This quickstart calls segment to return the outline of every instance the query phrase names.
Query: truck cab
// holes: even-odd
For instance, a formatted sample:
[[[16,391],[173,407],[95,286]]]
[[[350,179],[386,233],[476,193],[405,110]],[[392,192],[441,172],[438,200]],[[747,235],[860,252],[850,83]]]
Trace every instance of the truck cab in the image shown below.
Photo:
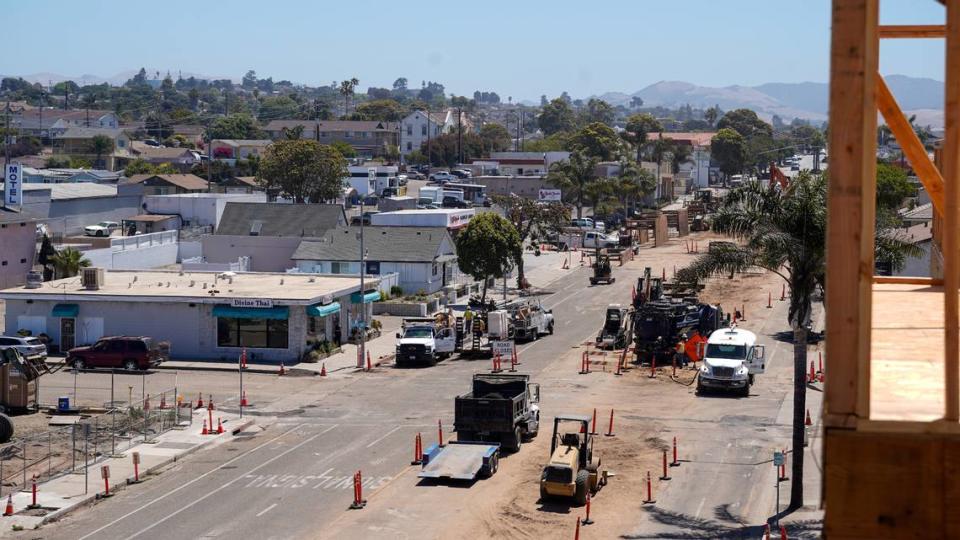
[[[582,248],[598,248],[602,249],[609,248],[615,248],[619,246],[619,237],[615,235],[609,235],[601,231],[586,231],[583,236]]]
[[[395,362],[398,367],[414,364],[436,365],[438,358],[448,357],[455,351],[455,336],[454,329],[449,327],[438,327],[432,319],[425,318],[423,319],[405,319],[400,332],[396,334],[398,341],[396,347],[396,358]]]
[[[727,329],[713,332],[707,342],[703,365],[701,366],[696,391],[701,392],[707,389],[723,389],[736,390],[744,397],[749,396],[749,388],[754,379],[754,375],[765,373],[764,346],[756,343],[756,334],[732,325]]]

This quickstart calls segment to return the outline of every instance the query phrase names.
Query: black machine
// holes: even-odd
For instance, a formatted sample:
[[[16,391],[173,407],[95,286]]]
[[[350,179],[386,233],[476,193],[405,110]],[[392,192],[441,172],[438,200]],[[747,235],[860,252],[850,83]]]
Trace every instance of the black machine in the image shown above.
[[[500,442],[505,450],[512,452],[518,452],[522,439],[535,437],[539,429],[539,384],[529,382],[529,374],[474,374],[471,392],[455,398],[455,430],[458,435],[458,440],[468,442],[491,441]]]
[[[609,256],[605,254],[599,254],[596,259],[596,261],[593,265],[594,274],[590,279],[590,284],[595,285],[601,282],[606,284],[610,284],[614,283],[615,279],[612,275],[612,268],[610,262]]]
[[[656,277],[652,277],[650,267],[645,267],[643,276],[638,279],[633,300],[633,308],[637,309],[647,302],[659,300],[663,297],[663,283],[662,278]]]
[[[633,329],[637,363],[650,363],[654,357],[659,363],[669,363],[675,346],[685,335],[689,336],[696,329],[702,336],[707,336],[724,323],[722,310],[717,306],[700,303],[694,298],[679,300],[661,299],[647,302],[634,311]]]

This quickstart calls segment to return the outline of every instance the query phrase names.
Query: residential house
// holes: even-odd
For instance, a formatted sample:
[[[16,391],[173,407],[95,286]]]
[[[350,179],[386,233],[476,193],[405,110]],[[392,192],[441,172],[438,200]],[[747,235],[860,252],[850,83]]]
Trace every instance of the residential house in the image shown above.
[[[422,146],[430,138],[435,138],[447,132],[447,114],[443,112],[429,112],[418,110],[412,112],[401,121],[400,132],[400,153],[405,158],[415,150],[420,150]]]
[[[129,150],[131,139],[124,131],[118,128],[103,128],[71,127],[53,137],[53,151],[55,155],[80,156],[92,161],[94,165],[113,171],[121,168],[132,158]],[[106,136],[112,141],[114,147],[112,152],[98,156],[92,151],[92,139],[97,136]],[[99,159],[100,163],[95,162]]]
[[[142,159],[147,162],[155,165],[164,164],[170,164],[177,170],[183,172],[190,171],[194,165],[200,163],[200,156],[198,152],[192,149],[175,147],[160,147],[148,145],[139,141],[132,141],[130,147],[131,153],[135,159]]]
[[[677,144],[689,146],[691,151],[690,155],[691,161],[680,165],[680,173],[676,176],[689,180],[689,186],[693,189],[708,187],[710,183],[711,173],[711,155],[710,151],[711,141],[717,132],[664,132],[661,137],[671,140]]]
[[[0,267],[0,289],[23,285],[26,281],[26,276],[33,266],[37,242],[36,219],[26,212],[19,212],[3,207],[0,210]]]
[[[421,290],[431,294],[452,283],[459,271],[453,241],[448,231],[440,227],[407,227],[371,226],[364,229],[364,247],[366,258],[365,274],[378,276],[394,273],[399,273],[399,286],[410,295]],[[292,257],[301,272],[359,275],[360,269],[360,241],[357,228],[341,227],[328,231],[318,239],[302,240]]]
[[[116,114],[110,111],[96,110],[66,110],[45,107],[24,109],[15,114],[11,119],[11,125],[17,129],[19,133],[44,139],[49,139],[61,134],[71,127],[82,127],[116,129],[120,128],[120,122]]]
[[[227,162],[231,165],[235,164],[236,160],[262,156],[266,149],[273,142],[270,140],[259,140],[261,139],[248,140],[214,139],[210,144],[213,158]]]
[[[209,182],[193,174],[141,174],[132,176],[120,184],[125,185],[138,184],[143,186],[143,195],[161,195],[208,192]]]
[[[352,146],[360,157],[376,157],[385,155],[388,149],[399,145],[399,124],[394,122],[376,121],[326,121],[290,120],[273,120],[264,128],[273,140],[284,139],[286,135],[284,128],[288,130],[301,126],[304,128],[300,138],[316,140],[322,144],[330,144],[337,141],[346,143]]]
[[[203,262],[217,264],[237,262],[242,257],[248,257],[250,271],[271,272],[285,271],[294,265],[291,257],[303,239],[323,236],[328,230],[347,225],[346,215],[342,206],[333,204],[246,203],[242,202],[227,202],[214,234],[201,237]]]
[[[258,182],[254,176],[245,176],[243,177],[232,177],[217,184],[216,191],[223,193],[248,193],[263,192],[267,190]]]
[[[571,152],[561,151],[551,152],[492,152],[489,157],[481,160],[474,160],[471,164],[475,172],[480,175],[489,173],[497,175],[530,176],[545,175],[553,163],[568,160]]]

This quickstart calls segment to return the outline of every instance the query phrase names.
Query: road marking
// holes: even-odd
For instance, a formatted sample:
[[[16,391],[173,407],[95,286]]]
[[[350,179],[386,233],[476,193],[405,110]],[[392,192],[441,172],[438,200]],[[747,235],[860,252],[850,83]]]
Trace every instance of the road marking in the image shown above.
[[[92,532],[80,538],[79,540],[84,540],[149,507],[155,503],[168,497],[184,489],[232,463],[247,456],[302,427],[308,424],[299,424],[293,428],[262,444],[242,454],[237,456],[223,464],[172,490],[111,522]]]
[[[278,503],[274,503],[263,510],[257,514],[256,515],[255,517],[260,517],[268,512],[278,505]]]
[[[365,447],[370,448],[382,441],[390,435],[397,431],[404,426],[396,426],[385,434],[372,442]]]
[[[197,504],[228,487],[239,480],[245,478],[249,474],[265,467],[275,461],[311,442],[317,438],[338,427],[336,424],[327,429],[310,437],[264,462],[245,473],[222,485],[216,489],[175,511],[145,528],[128,537],[127,540],[134,538],[148,531],[162,523]]]

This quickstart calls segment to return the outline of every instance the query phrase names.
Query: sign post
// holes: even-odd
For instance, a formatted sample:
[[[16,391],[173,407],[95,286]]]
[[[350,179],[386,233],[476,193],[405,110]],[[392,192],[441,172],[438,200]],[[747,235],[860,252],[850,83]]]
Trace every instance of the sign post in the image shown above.
[[[22,204],[22,168],[19,162],[13,162],[5,164],[4,173],[4,205],[9,208],[16,206],[20,207]]]
[[[773,462],[775,469],[776,506],[775,511],[775,525],[779,528],[780,495],[779,485],[780,483],[777,472],[784,463],[785,457],[783,452],[778,451],[774,451]]]

